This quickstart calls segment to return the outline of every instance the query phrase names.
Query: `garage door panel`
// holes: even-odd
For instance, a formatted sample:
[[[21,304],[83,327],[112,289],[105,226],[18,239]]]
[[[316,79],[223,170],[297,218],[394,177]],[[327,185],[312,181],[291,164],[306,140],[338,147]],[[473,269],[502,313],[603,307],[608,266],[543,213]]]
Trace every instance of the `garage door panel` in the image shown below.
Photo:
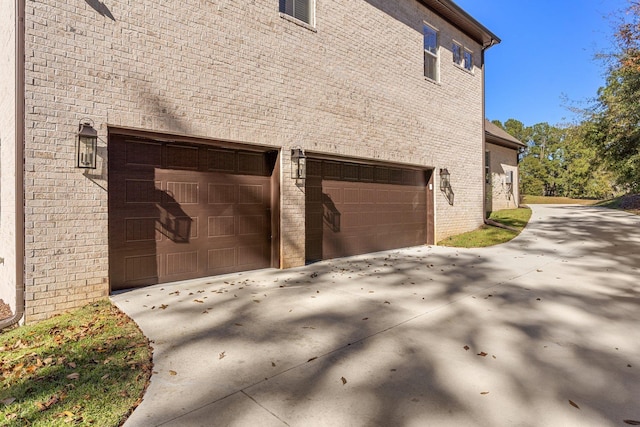
[[[271,179],[266,153],[245,153],[190,144],[131,142],[120,136],[109,143],[109,248],[110,278],[112,290],[264,267],[271,266]],[[158,168],[144,163],[144,149],[156,150],[151,163],[156,164],[158,146],[162,149],[160,158],[165,162]],[[244,176],[240,171],[251,173]]]
[[[125,166],[141,166],[162,167],[162,144],[160,143],[136,141],[128,141],[124,143]]]
[[[130,283],[134,283],[154,281],[158,279],[158,267],[160,264],[160,257],[154,253],[149,253],[140,255],[124,256],[124,279]]]
[[[208,204],[232,204],[236,203],[237,199],[237,186],[234,184],[228,184],[208,183]]]
[[[124,242],[128,243],[139,242],[159,241],[162,240],[162,233],[156,228],[157,219],[154,217],[147,217],[145,218],[124,218]]]
[[[166,192],[163,192],[163,197],[162,202],[165,204],[178,204],[182,205],[191,204],[199,204],[199,182],[168,181],[166,184]]]
[[[306,203],[306,227],[307,261],[340,257],[396,248],[426,244],[427,217],[425,172],[420,171],[373,165],[358,165],[346,162],[312,160],[309,162],[322,164],[322,175],[319,187],[317,181],[308,187]],[[322,202],[318,203],[318,186],[322,195]],[[319,228],[320,212],[322,213],[322,229]]]
[[[166,254],[166,276],[183,275],[192,276],[198,272],[198,251],[188,251],[186,252],[172,252]]]
[[[207,259],[208,261],[207,268],[209,270],[226,269],[233,268],[237,263],[237,251],[235,247],[231,247],[227,248],[223,248],[213,249],[208,250],[208,254]]]
[[[167,145],[166,148],[167,157],[166,166],[171,169],[182,169],[199,170],[199,148],[193,146],[171,145]]]
[[[124,204],[156,204],[162,201],[161,194],[162,182],[151,179],[125,179],[125,191]]]
[[[238,204],[263,204],[265,195],[264,194],[264,186],[259,184],[242,185],[242,184],[238,186]]]
[[[226,216],[209,216],[208,219],[208,234],[207,232],[208,237],[215,237],[234,236],[236,233],[236,227],[235,223],[236,217],[232,215]]]

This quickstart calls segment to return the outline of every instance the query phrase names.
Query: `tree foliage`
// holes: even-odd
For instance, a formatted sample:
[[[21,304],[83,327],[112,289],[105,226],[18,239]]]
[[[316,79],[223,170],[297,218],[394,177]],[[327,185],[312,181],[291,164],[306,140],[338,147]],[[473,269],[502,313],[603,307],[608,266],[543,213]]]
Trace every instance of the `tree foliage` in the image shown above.
[[[617,52],[610,56],[611,64],[607,74],[606,85],[599,90],[596,105],[589,112],[584,124],[585,130],[585,139],[604,162],[604,166],[613,174],[618,184],[628,191],[635,192],[640,191],[640,2],[632,1],[627,11],[627,19],[620,24],[615,34],[617,45]]]
[[[520,194],[552,196],[560,196],[576,198],[604,198],[612,195],[611,177],[596,161],[596,150],[589,144],[585,142],[586,131],[584,125],[561,127],[553,126],[547,123],[539,123],[532,126],[524,126],[519,120],[509,119],[503,124],[497,120],[493,122],[527,145],[526,149],[520,154]]]

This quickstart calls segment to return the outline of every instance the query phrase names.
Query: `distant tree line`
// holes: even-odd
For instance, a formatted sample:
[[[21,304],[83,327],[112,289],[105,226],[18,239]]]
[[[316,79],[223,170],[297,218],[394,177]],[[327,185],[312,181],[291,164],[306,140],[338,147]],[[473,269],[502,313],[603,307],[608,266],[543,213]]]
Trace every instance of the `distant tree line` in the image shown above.
[[[617,192],[613,185],[614,181],[612,173],[596,161],[596,149],[584,139],[585,129],[583,125],[559,127],[543,123],[527,126],[515,119],[509,119],[504,124],[497,120],[492,122],[528,146],[519,154],[520,194],[599,199],[612,197]]]
[[[599,89],[593,106],[581,111],[582,121],[578,124],[558,127],[543,123],[527,127],[517,120],[510,119],[503,123],[493,121],[519,140],[527,144],[527,148],[520,154],[520,176],[521,194],[576,197],[581,198],[604,198],[623,193],[640,193],[640,0],[631,0],[614,33],[616,51],[599,56],[606,60],[606,85]]]

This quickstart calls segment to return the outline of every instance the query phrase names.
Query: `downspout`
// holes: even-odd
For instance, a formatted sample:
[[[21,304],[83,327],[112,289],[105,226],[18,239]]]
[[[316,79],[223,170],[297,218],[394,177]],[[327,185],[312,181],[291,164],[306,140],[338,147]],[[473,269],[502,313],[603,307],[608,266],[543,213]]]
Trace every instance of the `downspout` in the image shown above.
[[[15,120],[16,124],[15,133],[15,229],[16,296],[15,311],[13,316],[0,322],[0,331],[21,321],[25,312],[25,266],[25,260],[24,195],[24,149],[25,127],[25,4],[26,0],[16,0],[15,8],[16,20],[15,26],[16,30],[15,41],[15,90],[16,94],[15,105]]]
[[[483,200],[482,204],[483,208],[483,222],[486,217],[487,199],[485,170],[486,154],[486,125],[485,127],[486,119],[486,93],[485,58],[485,54],[486,50],[499,43],[501,41],[491,38],[488,43],[484,43],[481,50],[482,78],[482,151],[482,158],[481,167],[482,165]]]
[[[482,215],[484,221],[487,214],[487,204],[486,169],[486,129],[485,122],[486,122],[485,89],[485,52],[487,47],[486,45],[482,47],[481,54],[482,76],[482,122],[482,152],[481,156],[482,178],[482,184],[483,188],[482,197]],[[488,47],[492,47],[490,43]]]

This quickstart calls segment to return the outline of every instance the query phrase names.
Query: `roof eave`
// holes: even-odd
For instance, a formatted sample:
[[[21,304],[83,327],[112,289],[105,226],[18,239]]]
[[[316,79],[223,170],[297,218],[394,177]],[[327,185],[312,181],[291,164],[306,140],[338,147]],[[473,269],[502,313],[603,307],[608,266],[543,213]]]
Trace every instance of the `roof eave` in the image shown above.
[[[473,39],[482,45],[483,49],[487,49],[501,42],[500,38],[493,33],[478,21],[451,0],[418,0],[423,4],[462,30]]]

